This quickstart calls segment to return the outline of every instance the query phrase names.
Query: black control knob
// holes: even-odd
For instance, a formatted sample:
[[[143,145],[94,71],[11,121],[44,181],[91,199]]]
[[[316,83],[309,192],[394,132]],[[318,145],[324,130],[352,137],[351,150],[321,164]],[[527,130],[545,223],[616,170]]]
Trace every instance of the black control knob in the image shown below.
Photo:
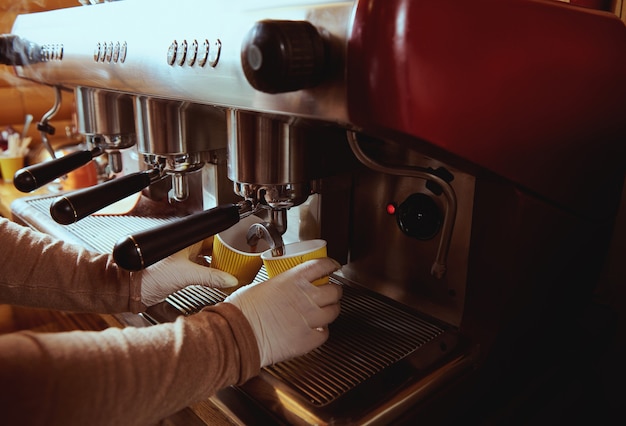
[[[283,93],[312,87],[320,83],[326,74],[327,66],[327,54],[324,40],[315,27],[306,21],[265,20],[256,23],[244,38],[241,54],[242,67],[245,75],[250,84],[257,90],[268,93]]]
[[[2,34],[0,37],[0,64],[19,66],[29,65],[35,63],[42,62],[41,48],[35,44],[14,35],[8,34]]]
[[[427,240],[433,238],[440,230],[443,219],[443,214],[433,199],[425,194],[417,193],[411,195],[397,208],[396,215],[397,222],[402,232],[411,237],[421,240]]]

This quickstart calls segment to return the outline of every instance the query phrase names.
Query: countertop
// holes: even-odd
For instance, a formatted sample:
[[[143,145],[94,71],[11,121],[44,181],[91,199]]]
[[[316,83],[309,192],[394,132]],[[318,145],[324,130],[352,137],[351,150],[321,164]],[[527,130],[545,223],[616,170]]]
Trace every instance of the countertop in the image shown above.
[[[16,199],[27,196],[44,195],[48,193],[48,191],[45,187],[37,190],[33,192],[27,194],[23,193],[16,189],[12,183],[7,183],[0,179],[0,216],[2,216],[11,219],[12,217],[10,205]]]

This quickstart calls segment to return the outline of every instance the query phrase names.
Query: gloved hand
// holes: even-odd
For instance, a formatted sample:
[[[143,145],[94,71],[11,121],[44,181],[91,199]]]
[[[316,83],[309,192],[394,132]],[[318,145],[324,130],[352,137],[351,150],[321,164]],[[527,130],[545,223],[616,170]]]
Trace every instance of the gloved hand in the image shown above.
[[[323,344],[329,336],[327,325],[336,319],[340,311],[339,301],[342,295],[342,287],[332,283],[316,287],[310,283],[337,270],[342,266],[331,258],[322,258],[308,261],[264,282],[243,287],[226,298],[224,302],[233,304],[241,310],[251,325],[257,340],[260,353],[262,367],[304,354]]]
[[[180,251],[154,264],[142,271],[141,294],[144,305],[151,306],[164,300],[168,295],[189,285],[196,284],[216,288],[224,288],[236,286],[239,282],[234,276],[222,271],[195,263],[192,259],[196,258],[202,246],[202,241]]]

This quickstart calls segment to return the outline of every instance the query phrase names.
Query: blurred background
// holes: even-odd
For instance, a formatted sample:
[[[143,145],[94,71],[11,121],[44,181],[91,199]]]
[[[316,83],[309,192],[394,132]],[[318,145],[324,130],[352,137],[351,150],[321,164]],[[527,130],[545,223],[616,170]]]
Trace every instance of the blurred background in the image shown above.
[[[615,228],[612,247],[606,262],[605,274],[597,290],[597,304],[607,308],[607,321],[615,325],[613,335],[609,335],[605,343],[607,349],[600,359],[592,359],[594,364],[591,369],[596,374],[592,377],[580,377],[573,373],[571,377],[565,377],[563,381],[571,381],[571,386],[565,386],[561,392],[570,392],[583,398],[592,395],[613,407],[621,407],[626,399],[626,370],[624,363],[626,356],[626,191],[623,191],[621,208]],[[40,161],[46,154],[41,142],[41,137],[36,124],[54,106],[55,94],[53,88],[34,83],[15,77],[10,67],[2,66],[0,70],[0,129],[5,130],[10,129],[21,134],[27,114],[33,115],[33,122],[28,131],[28,136],[32,137],[31,149],[26,161],[32,164]],[[0,33],[10,33],[16,15],[24,13],[78,6],[81,2],[77,0],[28,0],[22,1],[0,0]],[[72,92],[63,92],[63,100],[59,110],[50,122],[55,129],[55,134],[48,137],[54,149],[79,143],[81,139],[75,134],[74,101]],[[615,13],[626,22],[625,4],[623,0],[572,0],[567,2]],[[562,397],[569,405],[561,407],[566,410],[572,402],[576,403],[580,398]],[[561,395],[556,394],[553,398],[558,399]],[[586,344],[582,341],[581,348]]]

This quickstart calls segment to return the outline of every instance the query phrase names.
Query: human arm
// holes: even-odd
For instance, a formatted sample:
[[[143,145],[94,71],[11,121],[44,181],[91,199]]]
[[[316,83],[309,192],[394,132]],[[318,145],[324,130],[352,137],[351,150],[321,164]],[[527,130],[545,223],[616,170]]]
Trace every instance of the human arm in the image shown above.
[[[340,265],[327,258],[310,261],[268,281],[239,289],[222,303],[206,308],[196,315],[180,318],[173,324],[164,324],[145,328],[109,329],[102,332],[75,332],[51,334],[41,334],[26,332],[0,336],[0,387],[12,390],[0,403],[3,419],[31,424],[152,424],[194,402],[206,398],[221,387],[242,383],[259,372],[259,367],[281,361],[306,352],[322,344],[328,336],[327,324],[339,314],[340,287],[333,284],[315,288],[310,282],[337,269]]]
[[[118,267],[111,255],[94,253],[80,246],[66,243],[49,236],[0,218],[0,240],[2,244],[0,259],[0,303],[74,311],[105,313],[128,312],[141,312],[148,306],[161,300],[168,294],[190,284],[201,284],[216,287],[228,287],[236,284],[236,279],[228,274],[192,263],[185,255],[192,254],[187,250],[177,253],[140,272],[130,272]]]
[[[257,346],[253,332],[241,312],[231,304],[220,304],[189,317],[180,317],[177,322],[142,328],[110,329],[100,332],[35,333],[23,332],[0,336],[0,384],[4,390],[0,403],[0,411],[6,424],[90,424],[121,424],[150,425],[196,401],[206,399],[218,389],[228,385],[240,384],[258,373],[260,364]]]

